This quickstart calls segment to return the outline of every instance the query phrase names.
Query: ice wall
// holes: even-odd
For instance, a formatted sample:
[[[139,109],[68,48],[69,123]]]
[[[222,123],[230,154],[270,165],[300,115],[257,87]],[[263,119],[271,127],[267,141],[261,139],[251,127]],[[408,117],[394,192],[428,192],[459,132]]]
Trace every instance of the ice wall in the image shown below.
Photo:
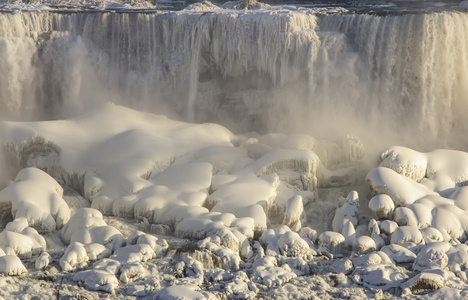
[[[413,146],[419,143],[432,147],[449,142],[468,125],[463,115],[468,102],[468,15],[458,12],[374,16],[365,14],[315,15],[310,10],[278,8],[247,11],[219,9],[214,6],[175,12],[135,13],[75,13],[25,12],[16,14],[0,13],[0,118],[5,119],[49,119],[74,115],[99,102],[111,101],[139,109],[168,114],[189,121],[222,123],[235,131],[287,131],[306,132],[318,138],[326,138],[335,134],[354,134],[363,139],[387,138],[388,144],[397,142]]]

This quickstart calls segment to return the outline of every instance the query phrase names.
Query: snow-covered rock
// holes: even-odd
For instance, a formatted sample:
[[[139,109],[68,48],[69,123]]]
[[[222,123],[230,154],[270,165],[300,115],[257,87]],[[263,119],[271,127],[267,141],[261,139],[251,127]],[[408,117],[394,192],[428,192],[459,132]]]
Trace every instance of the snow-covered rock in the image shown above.
[[[5,230],[0,233],[0,247],[7,247],[13,250],[16,255],[20,257],[29,258],[33,255],[41,253],[45,248],[46,244],[45,239],[41,236],[34,230],[28,234],[18,233]]]
[[[295,257],[307,254],[310,250],[310,248],[306,241],[299,236],[299,234],[292,231],[289,231],[282,235],[278,240],[277,244],[282,255],[290,257]]]
[[[332,254],[338,254],[342,253],[344,246],[345,239],[343,235],[337,232],[329,231],[327,231],[320,234],[318,243],[320,248],[319,249],[319,253],[321,248],[323,248],[327,250]]]
[[[44,252],[36,259],[35,264],[35,269],[38,270],[42,270],[46,268],[53,260],[51,256],[46,252]]]
[[[113,294],[115,290],[119,285],[118,280],[115,275],[104,271],[98,270],[87,270],[76,273],[73,279],[75,281],[79,281],[84,282],[84,285],[89,289],[93,291],[102,291]]]
[[[359,210],[359,197],[357,191],[351,191],[346,198],[340,197],[340,202],[339,207],[336,211],[333,219],[332,224],[333,231],[342,232],[344,224],[348,221],[352,223],[355,228],[358,222],[357,221],[357,214]]]
[[[28,272],[27,270],[21,261],[17,256],[13,255],[7,255],[3,256],[0,256],[0,273],[4,274],[8,276],[18,276],[24,274]]]
[[[103,245],[113,251],[125,245],[125,239],[120,231],[114,227],[110,226],[94,226],[80,229],[75,232],[71,237],[71,242],[78,242],[83,244],[98,243]]]
[[[59,262],[61,267],[63,271],[74,271],[86,267],[89,260],[86,249],[83,244],[76,242],[72,242],[67,248],[64,254]]]
[[[73,215],[70,219],[61,230],[61,237],[64,242],[68,244],[71,240],[72,235],[77,231],[81,229],[97,226],[107,226],[106,222],[103,220],[103,216],[101,212],[95,209],[91,208],[80,208],[75,211]]]
[[[25,168],[20,171],[12,184],[8,186],[0,192],[0,202],[12,203],[12,215],[16,218],[25,218],[30,226],[41,232],[50,232],[61,228],[70,219],[71,211],[67,204],[63,199],[63,189],[52,177],[40,169],[34,168]]]
[[[423,242],[423,238],[421,232],[416,228],[418,227],[408,226],[402,226],[395,229],[391,236],[391,242],[392,244],[403,243],[414,243],[418,244]]]
[[[370,199],[368,205],[369,209],[373,212],[377,219],[388,219],[392,217],[392,214],[395,207],[393,200],[387,195],[383,194],[379,195],[377,195]]]
[[[352,246],[353,252],[354,252],[359,255],[364,254],[366,254],[375,251],[377,247],[375,242],[371,237],[365,236],[361,236],[357,238],[353,242]]]

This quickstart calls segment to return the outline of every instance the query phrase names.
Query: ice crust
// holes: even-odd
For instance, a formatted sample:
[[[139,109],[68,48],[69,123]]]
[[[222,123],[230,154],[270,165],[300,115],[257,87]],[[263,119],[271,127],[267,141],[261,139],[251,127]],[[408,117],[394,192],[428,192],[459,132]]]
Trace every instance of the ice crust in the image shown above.
[[[1,272],[7,275],[23,275],[27,272],[45,272],[58,268],[89,290],[117,294],[127,288],[129,294],[156,297],[194,297],[213,299],[224,289],[234,298],[255,299],[261,288],[265,291],[286,287],[305,276],[321,276],[317,264],[332,259],[328,268],[344,284],[395,293],[403,285],[405,292],[441,288],[456,279],[466,281],[468,258],[465,233],[468,229],[462,171],[448,158],[439,158],[452,152],[435,151],[430,155],[403,148],[392,148],[382,154],[382,164],[369,172],[366,179],[372,195],[351,191],[336,196],[328,230],[320,232],[310,226],[311,203],[318,201],[323,187],[330,188],[327,176],[341,168],[331,158],[318,150],[322,142],[305,135],[270,134],[256,137],[237,136],[219,125],[209,124],[195,125],[139,112],[109,104],[85,115],[66,121],[26,123],[0,122],[0,130],[9,141],[8,154],[20,163],[17,178],[0,192],[6,204],[11,203],[12,220],[0,234]],[[54,225],[39,233],[31,224],[43,230],[45,223],[19,211],[32,203],[15,196],[24,193],[20,183],[26,183],[41,196],[42,209]],[[38,156],[27,156],[19,145],[29,145],[33,139],[37,147],[60,149],[54,159],[38,162]],[[69,208],[63,197],[62,185],[77,189],[89,202],[91,207]],[[150,233],[153,227],[165,225],[176,237],[164,237]],[[94,137],[85,132],[105,120],[110,126],[100,126]],[[184,248],[175,244],[174,239],[193,239]],[[131,229],[118,223],[120,219],[136,222]],[[48,250],[52,244],[63,249],[59,256]],[[33,268],[20,262],[31,258],[36,263]],[[72,132],[81,139],[78,145],[68,132]],[[237,163],[222,162],[227,157],[235,159]],[[45,171],[27,165],[42,166]],[[352,161],[348,161],[346,168],[352,167]],[[58,214],[59,208],[68,213]],[[159,278],[157,284],[150,278]],[[448,177],[453,183],[446,185]]]

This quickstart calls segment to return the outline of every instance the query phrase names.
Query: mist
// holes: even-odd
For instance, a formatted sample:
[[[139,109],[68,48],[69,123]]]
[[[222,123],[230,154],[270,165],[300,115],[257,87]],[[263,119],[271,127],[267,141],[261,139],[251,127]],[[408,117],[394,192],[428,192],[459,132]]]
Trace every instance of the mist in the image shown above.
[[[319,139],[331,140],[351,134],[362,141],[371,153],[393,144],[409,146],[419,150],[429,150],[439,146],[465,150],[468,142],[462,133],[468,124],[463,115],[468,101],[468,60],[464,54],[468,52],[468,31],[465,13],[410,14],[381,16],[361,15],[339,15],[317,16],[299,11],[274,14],[248,14],[238,11],[235,18],[228,14],[178,13],[127,14],[87,13],[55,14],[42,13],[2,14],[0,18],[0,69],[7,80],[0,80],[1,116],[3,120],[47,120],[73,117],[103,103],[110,102],[190,122],[215,122],[226,126],[235,133],[254,131],[260,132],[307,133]]]

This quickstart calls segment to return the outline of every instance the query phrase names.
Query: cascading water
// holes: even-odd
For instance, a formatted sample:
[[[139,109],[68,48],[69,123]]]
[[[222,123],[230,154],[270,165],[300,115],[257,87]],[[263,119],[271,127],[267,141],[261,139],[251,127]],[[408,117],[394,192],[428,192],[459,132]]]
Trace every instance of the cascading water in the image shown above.
[[[137,13],[75,13],[63,14],[42,12],[0,13],[0,93],[1,117],[11,119],[48,119],[74,115],[97,103],[110,101],[157,113],[163,113],[189,121],[222,123],[235,131],[285,131],[305,132],[320,138],[349,133],[356,134],[365,139],[387,138],[386,145],[394,142],[438,146],[450,141],[454,148],[453,136],[463,132],[467,125],[463,113],[468,107],[468,15],[461,12],[430,13],[376,16],[364,14],[348,14],[317,16],[308,10],[289,10],[273,9],[254,12],[232,10]]]

